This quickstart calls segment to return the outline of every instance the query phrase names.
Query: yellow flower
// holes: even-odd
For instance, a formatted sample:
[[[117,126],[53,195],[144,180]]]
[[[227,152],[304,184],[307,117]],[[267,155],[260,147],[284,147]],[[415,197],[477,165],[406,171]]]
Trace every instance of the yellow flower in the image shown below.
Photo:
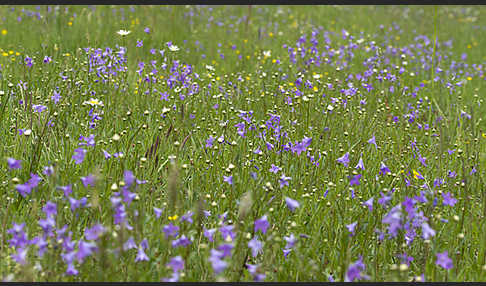
[[[472,77],[468,76],[467,79],[469,81],[473,80],[472,79]]]
[[[174,216],[170,216],[167,218],[171,221],[176,220],[178,219],[178,215],[172,215]]]
[[[269,37],[273,37],[274,34],[271,32],[267,35],[269,35]]]
[[[318,90],[317,86],[314,86],[313,89],[316,93]]]
[[[413,170],[413,174],[414,178],[418,180],[419,179],[423,179],[423,177],[419,174],[421,173],[419,173],[415,170]]]
[[[8,55],[8,53],[7,52],[3,52],[2,55],[2,56],[7,57]]]
[[[70,21],[68,22],[68,26],[72,26],[73,23]]]
[[[2,29],[1,33],[3,34],[1,35],[5,35],[9,32],[5,29]]]
[[[14,53],[11,49],[9,52],[10,56],[11,55]]]
[[[486,138],[486,133],[482,133],[482,137],[485,138]]]

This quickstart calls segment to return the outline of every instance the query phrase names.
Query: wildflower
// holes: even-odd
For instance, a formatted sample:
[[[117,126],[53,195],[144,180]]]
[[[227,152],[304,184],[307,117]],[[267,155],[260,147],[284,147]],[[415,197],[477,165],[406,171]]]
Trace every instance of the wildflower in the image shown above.
[[[284,240],[286,241],[286,245],[285,247],[286,249],[290,249],[294,247],[297,241],[297,240],[293,233],[292,233],[288,236],[284,236]]]
[[[276,174],[277,172],[281,170],[281,168],[273,164],[271,164],[271,169],[270,167],[269,171]]]
[[[415,179],[419,179],[423,180],[425,178],[420,174],[421,173],[415,170],[413,170],[413,175]]]
[[[215,241],[214,240],[214,235],[216,231],[216,229],[212,228],[214,229],[208,229],[204,228],[203,231],[204,236],[211,242]]]
[[[33,111],[40,113],[46,110],[47,108],[46,106],[42,105],[34,105],[31,107],[35,110]]]
[[[231,185],[233,184],[233,176],[223,176],[223,181]]]
[[[351,234],[350,235],[350,236],[354,236],[355,232],[355,229],[357,225],[357,222],[356,222],[346,225],[346,227]]]
[[[137,248],[137,246],[135,242],[133,237],[129,237],[127,241],[123,244],[123,250],[125,251],[131,249]]]
[[[206,144],[205,146],[206,148],[210,148],[214,145],[213,144],[215,138],[211,136],[206,140]]]
[[[87,152],[88,151],[82,148],[78,148],[74,150],[75,153],[72,157],[72,158],[75,162],[75,164],[81,164],[83,161]]]
[[[82,199],[77,200],[71,197],[68,197],[69,202],[71,206],[71,211],[73,212],[78,208],[82,206],[85,206],[87,202],[87,198],[86,197],[80,198]]]
[[[151,28],[147,27],[145,29],[144,27],[144,32],[148,34],[150,33],[150,29]]]
[[[474,166],[473,166],[469,174],[470,175],[472,175],[476,173],[477,171],[476,167]]]
[[[408,266],[410,266],[410,262],[414,260],[415,259],[411,256],[408,256],[407,253],[402,253],[404,254],[400,254],[399,257],[401,259],[401,263],[406,264]]]
[[[359,179],[360,179],[362,175],[361,174],[357,174],[359,175],[356,175],[352,177],[351,176],[350,182],[350,186],[356,185],[360,185]]]
[[[149,248],[148,240],[145,238],[141,241],[140,246],[141,244],[141,246],[144,250]]]
[[[255,265],[249,264],[247,263],[246,265],[249,272],[252,276],[255,282],[260,282],[264,280],[266,276],[264,273],[258,273],[259,265]]]
[[[401,228],[401,206],[402,205],[398,204],[389,211],[382,220],[382,223],[387,224],[388,224],[388,232],[391,237],[395,237],[397,235],[397,231]]]
[[[143,40],[137,40],[136,48],[137,47],[142,47],[143,45]]]
[[[263,234],[265,234],[269,226],[269,221],[268,223],[267,215],[265,215],[260,218],[256,220],[255,219],[254,226],[254,230],[255,234],[259,229]]]
[[[287,258],[288,254],[293,250],[291,249],[282,249],[284,256],[284,258]]]
[[[165,233],[165,237],[168,238],[169,236],[176,237],[178,235],[179,231],[179,227],[174,225],[171,223],[168,224],[170,225],[165,225],[163,228],[163,232]]]
[[[168,47],[170,51],[175,52],[179,51],[180,50],[178,46],[174,45],[172,45],[172,44]]]
[[[70,185],[66,185],[68,186],[61,186],[57,187],[60,189],[64,192],[64,196],[66,196],[66,197],[70,195],[72,192],[72,186]]]
[[[97,249],[96,244],[93,242],[86,242],[82,240],[81,239],[78,243],[78,250],[76,253],[76,257],[80,263],[82,263],[86,257],[90,256],[93,252],[93,251]]]
[[[436,234],[435,230],[432,229],[427,222],[424,222],[422,225],[422,236],[424,239],[428,239]]]
[[[67,269],[65,273],[67,274],[65,275],[71,276],[75,276],[79,274],[79,271],[76,269],[75,268],[73,262],[71,262],[67,264]]]
[[[255,257],[261,252],[263,245],[263,243],[256,238],[258,237],[254,237],[253,239],[248,242],[248,246],[252,251],[252,256]]]
[[[125,36],[131,33],[131,31],[125,30],[120,30],[116,33],[119,34],[121,36]]]
[[[391,173],[390,169],[382,162],[381,161],[380,170],[379,174],[382,175],[386,175],[387,173]]]
[[[452,258],[451,260],[448,256],[448,251],[444,251],[443,253],[437,253],[436,256],[437,256],[436,265],[438,265],[445,269],[449,269],[453,268]]]
[[[227,262],[226,262],[221,259],[223,254],[222,252],[214,249],[211,249],[210,256],[208,260],[210,262],[211,262],[213,270],[216,275],[222,272],[226,269],[228,265]]]
[[[94,175],[90,174],[88,176],[84,177],[82,177],[80,178],[84,187],[87,188],[89,186],[93,186],[95,182],[96,177]]]
[[[103,149],[102,149],[105,159],[107,159],[111,158],[112,155],[108,153],[108,152]]]
[[[292,179],[291,178],[291,177],[284,176],[286,175],[284,174],[283,173],[279,180],[280,188],[282,188],[284,186],[288,186],[289,184],[288,180]]]
[[[17,160],[13,158],[8,157],[10,158],[7,158],[7,163],[9,168],[12,169],[20,169],[21,167],[21,161],[19,160]]]
[[[90,98],[90,100],[82,102],[84,103],[82,104],[87,104],[91,106],[104,106],[102,101],[98,100],[99,99]]]
[[[139,246],[138,248],[138,252],[136,258],[135,257],[135,262],[142,261],[149,261],[149,258],[144,251],[145,250],[141,247],[143,246]]]
[[[352,282],[355,280],[365,279],[369,279],[369,276],[365,275],[362,274],[366,267],[362,260],[362,256],[360,256],[360,258],[355,262],[350,265],[346,273],[345,280],[345,282]]]
[[[232,225],[224,225],[219,228],[219,230],[220,232],[223,240],[227,240],[229,236],[229,240],[233,241],[236,235],[233,231],[234,226]]]
[[[173,241],[172,242],[172,246],[173,248],[177,248],[177,247],[181,246],[185,247],[191,244],[192,243],[190,239],[189,239],[184,235],[181,236],[181,237]]]
[[[347,153],[343,155],[344,156],[338,158],[336,161],[342,164],[346,167],[348,167],[350,161],[349,160],[349,152],[347,152]]]
[[[292,212],[296,210],[295,209],[299,207],[300,206],[299,202],[288,197],[285,197],[285,201],[287,206]]]
[[[179,276],[180,276],[179,272],[173,272],[172,276],[169,278],[162,278],[162,282],[178,282],[179,280]]]
[[[42,172],[43,174],[47,176],[51,176],[54,172],[54,170],[53,166],[45,166]]]
[[[457,203],[457,199],[453,198],[451,193],[449,192],[445,193],[442,193],[443,200],[443,204],[446,205],[453,206]]]
[[[364,164],[361,156],[358,163],[355,167],[355,169],[359,169],[357,168],[364,170],[365,170]]]
[[[371,138],[367,141],[369,144],[373,144],[375,147],[375,149],[377,149],[376,138],[375,140],[375,135],[373,134],[372,138]]]
[[[218,248],[219,251],[222,251],[222,258],[227,257],[231,257],[231,251],[234,247],[234,245],[233,244],[225,243],[226,244],[221,244]]]
[[[106,231],[105,227],[101,224],[97,223],[99,224],[95,224],[92,228],[89,228],[85,229],[85,238],[88,240],[97,240],[102,234],[106,232]]]
[[[373,210],[373,202],[374,198],[372,196],[371,198],[364,202],[363,205],[367,206],[370,212],[371,211]]]
[[[427,167],[427,165],[425,161],[426,161],[426,158],[421,156],[422,155],[418,154],[418,159],[421,163],[423,166]]]
[[[54,203],[50,201],[48,201],[42,209],[42,210],[46,215],[48,217],[55,217],[57,214],[57,205]]]
[[[32,68],[33,63],[32,58],[31,58],[28,56],[26,56],[24,60],[26,65],[30,68],[31,66]]]
[[[153,207],[153,209],[157,219],[160,217],[163,211],[163,210],[156,207]]]
[[[168,267],[172,268],[173,271],[176,272],[180,271],[184,269],[184,261],[181,256],[175,256],[177,257],[172,257],[167,265]]]
[[[32,189],[33,189],[38,186],[38,183],[42,180],[39,176],[35,174],[31,174],[31,177],[26,183],[22,184],[17,184],[15,187],[15,188],[19,193],[21,195],[24,197],[26,197],[26,195],[31,193]]]

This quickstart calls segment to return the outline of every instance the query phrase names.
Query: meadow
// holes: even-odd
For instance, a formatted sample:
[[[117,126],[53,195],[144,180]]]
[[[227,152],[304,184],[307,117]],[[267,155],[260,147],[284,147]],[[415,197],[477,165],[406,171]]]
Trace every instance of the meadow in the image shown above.
[[[451,6],[0,6],[0,281],[486,281],[486,198],[484,180],[486,161],[485,91],[486,47],[486,7]]]

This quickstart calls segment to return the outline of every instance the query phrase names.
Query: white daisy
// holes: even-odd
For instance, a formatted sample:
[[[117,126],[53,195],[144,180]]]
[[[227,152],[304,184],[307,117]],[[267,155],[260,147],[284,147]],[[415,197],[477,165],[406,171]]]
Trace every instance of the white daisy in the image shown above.
[[[90,100],[84,102],[83,104],[88,104],[92,106],[104,106],[102,102],[103,101],[101,101],[97,99],[90,98]]]
[[[131,31],[125,30],[120,30],[116,33],[119,34],[121,36],[125,36],[131,33]]]
[[[175,52],[179,50],[179,49],[180,48],[175,45],[170,45],[169,48],[169,50]]]

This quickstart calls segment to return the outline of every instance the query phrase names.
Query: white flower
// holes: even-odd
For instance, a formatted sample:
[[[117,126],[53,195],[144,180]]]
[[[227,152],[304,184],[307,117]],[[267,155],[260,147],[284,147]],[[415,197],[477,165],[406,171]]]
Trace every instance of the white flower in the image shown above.
[[[214,67],[210,65],[207,65],[205,66],[207,70],[213,71],[216,69]]]
[[[125,30],[120,30],[116,33],[119,34],[121,36],[125,36],[131,33],[131,31]]]
[[[169,48],[169,50],[175,52],[179,50],[179,49],[180,48],[175,45],[170,45]]]
[[[271,50],[266,50],[268,51],[263,51],[263,54],[265,58],[272,56],[271,55]]]
[[[314,80],[315,79],[317,79],[321,78],[322,75],[320,74],[317,74],[313,75]]]
[[[90,98],[90,100],[84,102],[83,104],[88,104],[92,106],[103,106],[103,105],[102,101],[100,101],[97,99]]]
[[[172,109],[165,107],[162,109],[162,114],[164,114],[170,111]]]
[[[327,108],[328,111],[331,111],[335,108],[333,106],[329,104]]]

